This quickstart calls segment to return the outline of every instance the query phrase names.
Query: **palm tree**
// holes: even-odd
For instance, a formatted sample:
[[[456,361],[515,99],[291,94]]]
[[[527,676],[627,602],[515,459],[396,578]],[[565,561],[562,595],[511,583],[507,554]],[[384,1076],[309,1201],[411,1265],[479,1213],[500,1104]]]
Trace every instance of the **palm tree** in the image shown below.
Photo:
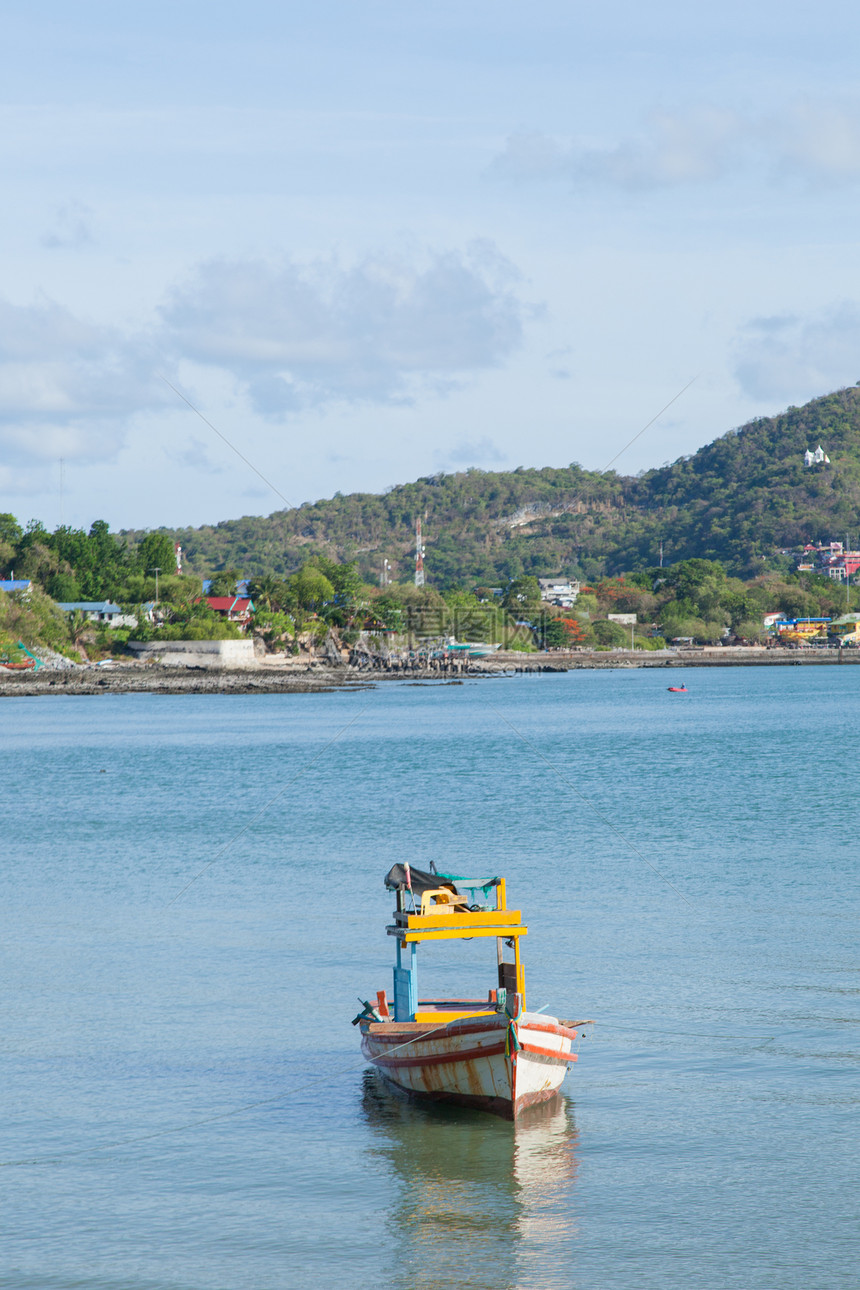
[[[87,658],[85,643],[90,643],[92,636],[92,625],[88,617],[83,611],[76,609],[69,614],[69,630],[73,646]]]
[[[276,603],[280,603],[283,585],[275,576],[267,574],[249,583],[249,595],[256,608],[273,609]]]

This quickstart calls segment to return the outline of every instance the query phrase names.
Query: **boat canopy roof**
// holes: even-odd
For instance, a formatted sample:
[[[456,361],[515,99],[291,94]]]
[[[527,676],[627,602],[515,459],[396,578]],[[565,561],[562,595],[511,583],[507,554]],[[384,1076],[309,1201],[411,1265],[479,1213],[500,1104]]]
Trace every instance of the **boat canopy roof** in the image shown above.
[[[442,875],[425,871],[413,866],[404,864],[395,864],[386,875],[384,880],[386,888],[394,890],[404,887],[411,889],[414,894],[419,897],[426,891],[446,887],[452,890],[455,894],[459,894],[452,881],[444,879]]]
[[[410,888],[416,896],[421,896],[426,891],[443,887],[451,889],[457,895],[461,894],[460,888],[473,892],[480,889],[487,898],[491,889],[499,885],[501,880],[498,876],[488,877],[469,877],[440,871],[434,872],[423,871],[411,865],[395,864],[386,875],[384,881],[387,888],[395,891],[402,886]]]

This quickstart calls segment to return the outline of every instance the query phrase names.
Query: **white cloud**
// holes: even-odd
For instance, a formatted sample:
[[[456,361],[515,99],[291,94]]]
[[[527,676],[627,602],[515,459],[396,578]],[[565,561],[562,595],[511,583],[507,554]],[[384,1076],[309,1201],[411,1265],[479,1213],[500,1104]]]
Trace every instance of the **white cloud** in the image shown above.
[[[547,352],[545,356],[549,364],[547,371],[549,376],[555,380],[570,380],[573,376],[571,362],[573,355],[573,350],[571,346],[563,346]]]
[[[201,265],[184,284],[173,291],[162,313],[166,341],[175,355],[228,370],[247,391],[257,412],[278,419],[299,408],[320,407],[337,401],[387,403],[410,400],[421,387],[444,392],[475,371],[498,365],[520,344],[526,309],[516,292],[517,271],[491,245],[481,243],[462,254],[452,251],[433,254],[419,267],[390,255],[375,255],[347,268],[333,260],[302,264],[288,260],[274,265],[261,261],[214,261]]]
[[[710,105],[695,105],[684,110],[653,112],[637,135],[609,142],[558,139],[540,132],[513,134],[491,166],[496,173],[518,181],[563,180],[576,186],[601,185],[628,190],[658,189],[711,182],[736,173],[771,180],[790,179],[835,185],[860,181],[860,106],[853,102],[817,103],[803,101],[789,106],[778,116],[758,116]]]
[[[149,344],[142,338],[123,335],[117,329],[85,322],[50,301],[22,307],[0,299],[0,449],[9,463],[31,462],[61,457],[82,462],[114,456],[124,440],[132,413],[165,403],[154,377],[155,361]]]
[[[860,108],[834,104],[818,104],[806,102],[798,105],[785,123],[774,125],[773,134],[777,143],[776,164],[782,170],[799,173],[826,182],[855,182],[860,176]]]
[[[649,119],[647,130],[639,136],[607,144],[560,141],[541,134],[518,134],[510,137],[503,152],[494,160],[493,169],[503,176],[521,180],[563,179],[579,186],[594,184],[629,189],[657,188],[716,179],[734,162],[740,132],[738,120],[732,114],[711,109],[697,109],[686,114],[662,112]]]
[[[454,251],[431,254],[419,268],[393,257],[377,256],[345,268],[333,260],[302,265],[289,261],[274,266],[258,261],[204,263],[170,293],[152,328],[129,332],[84,320],[50,300],[23,306],[0,299],[0,452],[5,463],[19,466],[63,458],[82,463],[113,459],[126,442],[134,417],[176,403],[159,374],[171,376],[175,364],[184,361],[207,365],[231,390],[235,382],[247,394],[256,413],[278,419],[295,410],[341,402],[382,405],[410,401],[423,391],[446,392],[477,371],[500,364],[520,343],[526,307],[517,295],[517,272],[491,245],[475,244],[464,255]],[[201,441],[167,450],[175,464],[207,471],[218,470]]]
[[[736,343],[735,377],[744,393],[756,399],[801,403],[824,392],[860,381],[860,304],[847,301],[833,305],[808,319],[786,316],[755,319],[748,324]]]
[[[164,448],[165,455],[178,466],[209,474],[218,474],[223,472],[225,467],[213,461],[209,448],[202,440],[195,436],[191,436],[181,448],[177,446]]]
[[[451,463],[468,466],[486,465],[490,463],[501,463],[508,458],[489,437],[485,436],[473,441],[463,440],[455,445],[445,453],[438,453],[437,457],[444,458]]]
[[[77,201],[72,201],[55,209],[52,225],[40,238],[41,246],[50,249],[70,249],[77,250],[93,243],[92,222],[93,212],[85,205]]]

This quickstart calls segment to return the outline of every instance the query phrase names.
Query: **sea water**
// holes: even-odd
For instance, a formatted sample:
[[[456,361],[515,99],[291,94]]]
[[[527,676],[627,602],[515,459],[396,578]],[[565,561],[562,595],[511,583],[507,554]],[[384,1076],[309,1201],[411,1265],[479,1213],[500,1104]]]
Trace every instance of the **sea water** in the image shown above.
[[[385,683],[373,690],[322,695],[45,697],[3,700],[0,895],[0,1230],[0,1285],[18,1290],[290,1290],[294,1287],[658,1288],[854,1287],[860,1282],[857,1216],[857,755],[860,668],[691,669],[684,696],[667,693],[667,673],[614,670],[436,684]],[[502,874],[530,929],[523,946],[529,1005],[571,1019],[589,1018],[560,1101],[512,1125],[479,1113],[415,1105],[398,1096],[362,1061],[352,1016],[392,978],[386,869],[399,860],[461,873]],[[495,983],[492,941],[422,947],[422,992],[483,993]]]

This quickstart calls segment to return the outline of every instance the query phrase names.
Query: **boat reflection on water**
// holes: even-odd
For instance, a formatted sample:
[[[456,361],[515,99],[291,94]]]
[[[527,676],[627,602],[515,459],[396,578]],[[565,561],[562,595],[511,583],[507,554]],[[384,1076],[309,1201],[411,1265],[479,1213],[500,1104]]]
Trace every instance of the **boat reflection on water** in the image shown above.
[[[529,1110],[514,1124],[461,1107],[412,1101],[373,1070],[364,1074],[362,1106],[372,1137],[370,1152],[385,1161],[398,1195],[386,1221],[392,1256],[391,1285],[424,1289],[460,1286],[483,1290],[530,1290],[545,1285],[574,1285],[570,1269],[571,1247],[576,1236],[573,1195],[576,1172],[576,1132],[568,1104],[563,1095]]]

